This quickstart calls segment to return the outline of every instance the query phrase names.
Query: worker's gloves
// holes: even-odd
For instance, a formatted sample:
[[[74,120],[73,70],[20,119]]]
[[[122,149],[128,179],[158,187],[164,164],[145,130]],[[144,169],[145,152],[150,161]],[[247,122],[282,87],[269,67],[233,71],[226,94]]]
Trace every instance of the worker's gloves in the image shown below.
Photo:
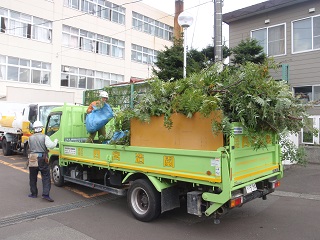
[[[58,143],[58,139],[56,139],[53,141],[57,144]]]

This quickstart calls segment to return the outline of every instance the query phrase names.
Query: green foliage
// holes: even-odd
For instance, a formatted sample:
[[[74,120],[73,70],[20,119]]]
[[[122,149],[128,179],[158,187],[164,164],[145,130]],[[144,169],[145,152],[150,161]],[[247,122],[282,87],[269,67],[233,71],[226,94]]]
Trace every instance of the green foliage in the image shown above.
[[[172,124],[170,117],[172,113],[181,113],[191,118],[195,112],[199,112],[206,116],[207,116],[218,107],[219,98],[217,94],[213,95],[209,93],[211,83],[208,79],[210,76],[210,72],[204,71],[199,74],[194,74],[188,78],[170,82],[164,82],[158,79],[156,79],[149,83],[149,89],[144,96],[140,99],[139,103],[135,106],[134,111],[138,118],[143,121],[149,121],[151,116],[159,116],[164,115],[165,119],[164,125],[169,128],[171,128]]]
[[[283,133],[280,138],[280,142],[282,155],[281,154],[282,160],[282,161],[286,160],[291,162],[292,163],[296,163],[300,165],[306,166],[307,162],[307,156],[305,148],[301,146],[297,147],[292,141],[287,138],[287,134]]]
[[[258,147],[266,145],[264,134],[270,132],[279,134],[286,130],[293,132],[299,132],[304,124],[304,120],[308,117],[306,105],[301,105],[299,100],[294,97],[289,87],[285,82],[273,80],[268,73],[269,69],[278,67],[271,61],[267,61],[262,65],[260,65],[249,62],[232,71],[228,78],[223,78],[220,83],[226,91],[221,100],[221,107],[225,116],[229,119],[229,122],[241,122],[246,128],[251,141]]]
[[[252,62],[258,64],[260,64],[264,62],[267,58],[266,54],[263,51],[263,47],[259,45],[258,41],[255,39],[245,39],[247,40],[242,40],[237,46],[231,49],[231,52],[233,56],[231,62],[236,65],[241,65],[246,63],[247,62]]]
[[[176,113],[181,113],[188,117],[192,117],[195,112],[199,112],[207,118],[214,110],[221,110],[224,118],[220,122],[212,121],[212,130],[216,133],[220,131],[227,135],[231,133],[231,123],[240,122],[245,128],[250,144],[256,148],[266,147],[266,134],[280,134],[286,131],[293,133],[299,133],[308,123],[307,105],[303,105],[292,93],[286,82],[276,81],[269,74],[270,69],[277,69],[277,65],[271,59],[259,64],[248,62],[236,68],[227,66],[222,69],[222,65],[216,64],[197,73],[192,74],[185,79],[164,82],[157,78],[137,88],[132,92],[132,86],[125,86],[108,88],[104,89],[109,92],[110,98],[109,102],[113,107],[125,105],[116,115],[116,130],[130,130],[130,119],[134,117],[149,122],[151,116],[159,116],[164,115],[164,125],[168,128],[172,128],[171,114]],[[311,125],[308,129],[313,133],[316,132]],[[303,158],[302,149],[296,152]],[[134,102],[134,108],[130,108],[130,100]]]
[[[169,47],[165,46],[165,50],[159,52],[157,56],[157,61],[155,64],[156,67],[153,67],[153,73],[156,77],[165,81],[177,80],[183,78],[183,52],[184,54],[183,39],[178,39],[180,40],[175,40],[173,46]],[[215,60],[214,57],[214,46],[208,46],[200,51],[194,49],[190,49],[187,53],[187,62],[186,75],[189,76],[194,73],[198,73],[209,65],[213,64]],[[224,58],[230,55],[230,50],[225,46],[223,46],[223,52]]]
[[[247,129],[246,133],[251,144],[256,148],[266,147],[266,134],[279,134],[286,130],[293,133],[298,133],[307,122],[308,115],[306,105],[301,105],[299,100],[294,97],[289,87],[285,82],[279,81],[275,81],[269,74],[269,69],[277,69],[277,65],[272,60],[268,60],[261,64],[257,64],[249,62],[237,68],[229,67],[222,69],[217,64],[185,79],[181,79],[173,82],[164,82],[157,79],[150,83],[150,89],[141,99],[140,103],[133,108],[136,116],[145,121],[150,120],[150,116],[159,116],[163,114],[165,117],[165,126],[169,128],[173,125],[170,119],[171,114],[175,112],[181,113],[189,117],[198,111],[205,116],[209,116],[212,111],[219,109],[223,111],[224,119],[220,122],[213,122],[212,127],[213,132],[222,131],[226,134],[230,134],[231,122],[239,122]]]
[[[90,103],[99,99],[99,94],[100,90],[88,90],[84,91],[84,98],[83,105],[84,105],[88,106]]]
[[[154,75],[161,79],[165,81],[167,81],[171,79],[179,79],[183,77],[183,54],[184,50],[183,45],[181,40],[175,40],[173,46],[169,48],[169,47],[165,46],[165,50],[158,52],[156,65],[157,69],[153,67],[152,71]]]
[[[207,47],[201,50],[201,52],[205,57],[206,61],[208,64],[209,65],[213,64],[215,61],[215,51],[214,46],[208,45]],[[223,45],[222,48],[223,54],[222,58],[224,59],[230,56],[231,55],[231,51],[227,46]]]

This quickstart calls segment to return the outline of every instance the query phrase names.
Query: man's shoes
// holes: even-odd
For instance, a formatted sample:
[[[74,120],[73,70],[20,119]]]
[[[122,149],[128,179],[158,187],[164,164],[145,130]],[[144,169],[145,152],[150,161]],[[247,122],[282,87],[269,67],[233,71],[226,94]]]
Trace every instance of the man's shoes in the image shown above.
[[[37,195],[29,194],[28,197],[33,198],[37,198]]]
[[[50,202],[54,202],[54,200],[47,195],[42,195],[42,198]]]

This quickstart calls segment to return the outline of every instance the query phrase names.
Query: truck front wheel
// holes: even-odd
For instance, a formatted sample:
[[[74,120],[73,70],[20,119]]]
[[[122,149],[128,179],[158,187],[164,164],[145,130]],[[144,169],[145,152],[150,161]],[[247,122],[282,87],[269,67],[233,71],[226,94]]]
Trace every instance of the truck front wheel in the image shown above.
[[[128,191],[127,198],[127,202],[130,209],[135,218],[139,220],[144,222],[148,222],[154,220],[160,215],[161,207],[160,193],[157,191],[151,182],[145,179],[138,179],[133,182]]]
[[[4,139],[3,137],[2,142],[3,155],[6,156],[12,155],[11,143],[9,141],[8,143],[5,137]]]
[[[60,187],[64,185],[64,177],[62,176],[61,167],[60,168],[58,160],[55,160],[52,165],[51,173],[53,182],[54,182],[55,186],[56,186]]]

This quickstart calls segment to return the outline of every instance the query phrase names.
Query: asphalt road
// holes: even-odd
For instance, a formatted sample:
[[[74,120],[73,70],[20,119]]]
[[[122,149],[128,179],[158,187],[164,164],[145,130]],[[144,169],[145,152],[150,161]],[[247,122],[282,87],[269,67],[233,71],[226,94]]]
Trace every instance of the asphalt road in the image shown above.
[[[267,240],[271,239],[292,240],[320,240],[320,230],[319,226],[320,212],[320,165],[310,165],[303,167],[293,166],[285,171],[285,176],[276,192],[268,196],[268,200],[257,199],[240,208],[236,208],[223,218],[220,224],[215,225],[212,218],[200,218],[187,214],[184,208],[178,209],[162,214],[160,218],[150,223],[139,222],[133,218],[126,204],[126,198],[103,193],[90,189],[70,184],[62,188],[52,186],[51,196],[56,202],[50,203],[40,198],[34,199],[26,197],[29,193],[28,178],[28,171],[24,168],[25,158],[19,155],[4,157],[1,151],[0,156],[0,187],[1,191],[0,198],[1,205],[0,210],[0,239],[9,240],[54,240],[59,239],[94,240],[151,240],[179,240],[186,239],[190,240],[209,239],[229,240],[233,239],[242,240]],[[41,179],[39,179],[38,185],[41,195]]]

